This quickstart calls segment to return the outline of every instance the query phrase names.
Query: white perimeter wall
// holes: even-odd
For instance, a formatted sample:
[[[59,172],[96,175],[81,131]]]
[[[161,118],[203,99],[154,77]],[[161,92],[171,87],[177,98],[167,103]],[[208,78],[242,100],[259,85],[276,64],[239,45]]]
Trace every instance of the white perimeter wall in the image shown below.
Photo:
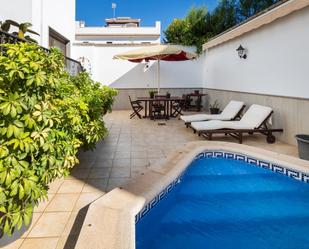
[[[205,65],[202,67],[204,87],[217,89],[276,95],[306,98],[309,98],[309,7],[303,9],[252,32],[218,46],[210,49],[206,53]],[[245,60],[239,58],[236,50],[240,44],[244,47],[248,49],[248,58]]]
[[[155,63],[144,73],[144,64],[112,59],[116,54],[140,48],[135,46],[87,46],[74,45],[72,51],[72,56],[75,60],[83,56],[90,60],[92,76],[94,80],[98,81],[105,85],[109,85],[118,88],[157,88],[157,64]],[[202,66],[203,60],[197,59],[199,60],[180,62],[161,62],[161,88],[189,88],[202,87]],[[185,48],[194,52],[195,48]]]

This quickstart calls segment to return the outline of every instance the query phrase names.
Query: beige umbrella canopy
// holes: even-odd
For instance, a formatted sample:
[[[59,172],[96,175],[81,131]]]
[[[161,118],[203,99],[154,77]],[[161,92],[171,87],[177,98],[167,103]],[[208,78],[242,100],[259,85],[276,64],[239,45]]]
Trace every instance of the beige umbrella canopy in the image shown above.
[[[158,61],[158,93],[160,90],[160,60],[169,61],[182,61],[195,59],[197,56],[196,54],[186,51],[180,46],[176,45],[156,45],[154,46],[150,46],[142,48],[115,55],[113,58],[116,59],[121,59],[130,61],[138,63],[143,61],[156,60]]]

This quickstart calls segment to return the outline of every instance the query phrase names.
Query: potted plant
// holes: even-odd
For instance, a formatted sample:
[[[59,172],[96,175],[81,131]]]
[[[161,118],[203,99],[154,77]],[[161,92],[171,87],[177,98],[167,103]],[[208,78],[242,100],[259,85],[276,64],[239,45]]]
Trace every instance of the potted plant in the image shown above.
[[[215,100],[213,104],[210,104],[210,108],[208,109],[210,109],[210,113],[213,114],[219,114],[220,109],[219,108],[219,104],[217,100]]]
[[[171,93],[169,92],[166,93],[166,98],[170,98],[171,97]]]
[[[150,98],[154,98],[154,97],[157,92],[158,91],[153,90],[149,90],[149,94]]]

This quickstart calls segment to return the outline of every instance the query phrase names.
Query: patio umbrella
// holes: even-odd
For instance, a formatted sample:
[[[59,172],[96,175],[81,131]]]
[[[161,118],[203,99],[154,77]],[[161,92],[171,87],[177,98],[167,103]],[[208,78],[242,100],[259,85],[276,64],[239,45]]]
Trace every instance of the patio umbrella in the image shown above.
[[[124,53],[118,54],[113,57],[115,59],[120,59],[127,60],[131,62],[139,63],[145,61],[156,60],[158,64],[157,68],[158,80],[158,93],[160,90],[160,60],[167,61],[182,61],[195,59],[197,56],[196,54],[186,51],[180,46],[176,45],[154,45],[156,46],[151,46],[143,48],[130,51]]]

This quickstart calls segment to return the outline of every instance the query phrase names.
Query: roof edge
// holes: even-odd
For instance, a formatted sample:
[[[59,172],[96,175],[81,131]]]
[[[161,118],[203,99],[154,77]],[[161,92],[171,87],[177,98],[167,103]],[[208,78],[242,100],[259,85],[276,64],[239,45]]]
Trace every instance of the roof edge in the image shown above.
[[[241,23],[216,36],[203,45],[203,51],[234,39],[245,34],[249,32],[257,29],[265,25],[269,24],[278,19],[288,15],[296,11],[304,8],[309,6],[309,0],[284,0],[278,4],[278,3],[255,15]]]

